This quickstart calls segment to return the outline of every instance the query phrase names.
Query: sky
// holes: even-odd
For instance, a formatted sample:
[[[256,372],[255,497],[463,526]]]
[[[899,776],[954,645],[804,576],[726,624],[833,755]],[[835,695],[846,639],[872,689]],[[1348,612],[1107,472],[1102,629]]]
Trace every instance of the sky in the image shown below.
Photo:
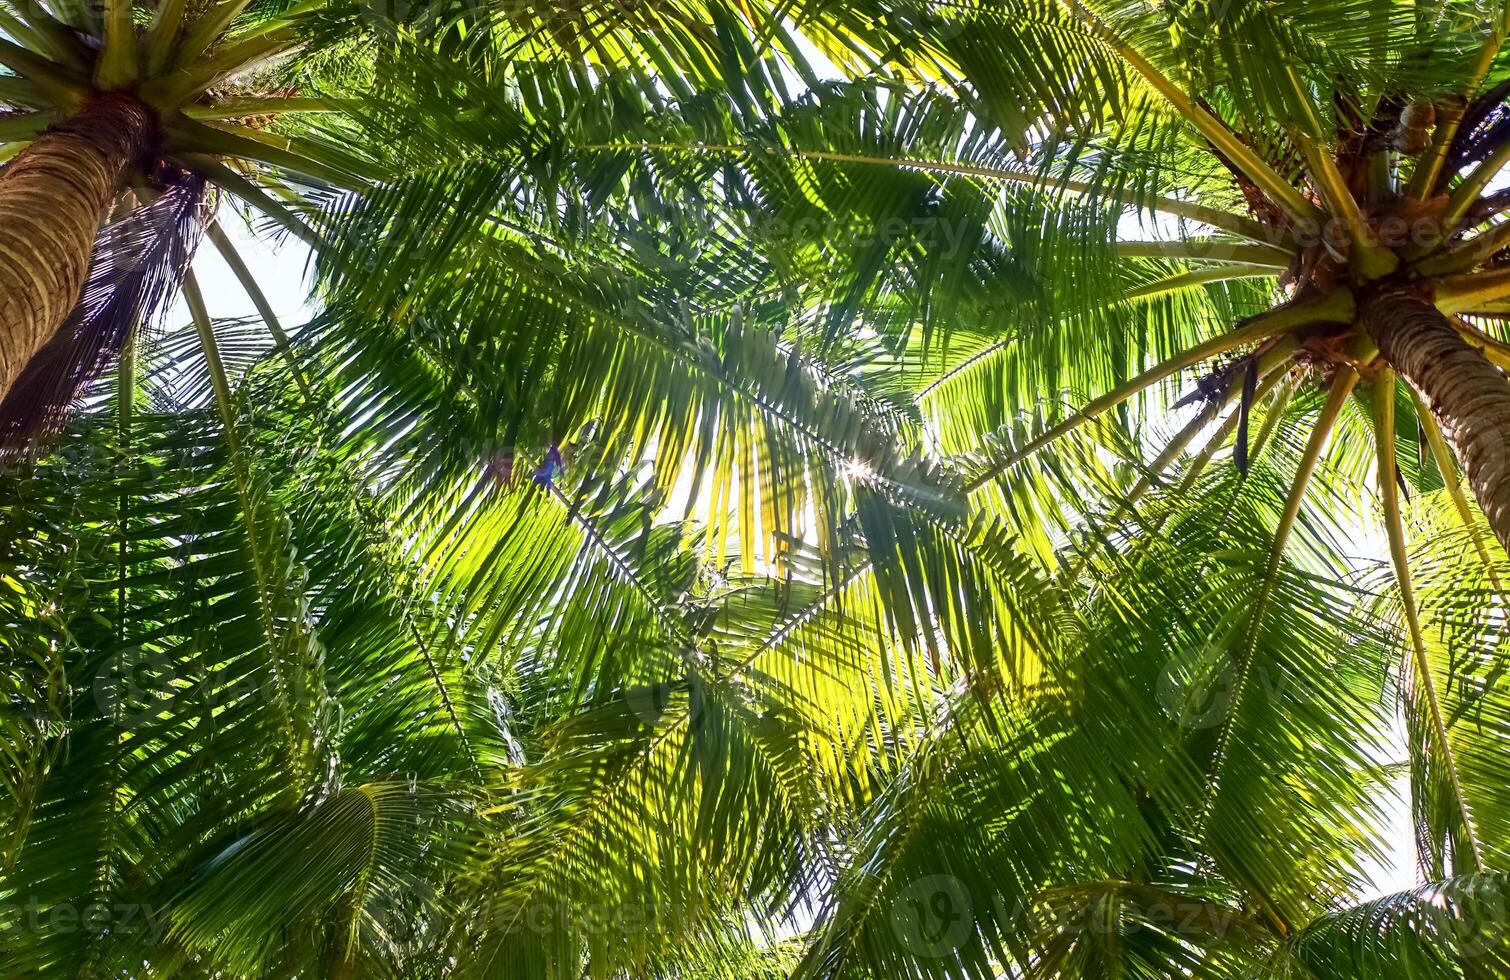
[[[308,320],[313,310],[307,301],[309,293],[305,271],[310,249],[302,243],[292,239],[276,244],[252,231],[236,208],[223,204],[218,213],[219,222],[264,293],[275,314],[288,331]],[[255,307],[213,245],[206,240],[202,242],[193,260],[193,268],[212,318],[256,317]],[[184,300],[179,296],[171,308],[166,323],[169,329],[185,328],[191,321]]]

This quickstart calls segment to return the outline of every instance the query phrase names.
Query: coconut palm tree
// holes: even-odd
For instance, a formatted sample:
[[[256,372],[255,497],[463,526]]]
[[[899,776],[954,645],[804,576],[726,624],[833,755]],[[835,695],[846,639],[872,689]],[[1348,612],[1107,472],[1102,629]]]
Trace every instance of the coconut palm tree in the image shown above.
[[[6,477],[4,842],[0,860],[9,970],[80,973],[566,977],[1497,976],[1505,972],[1510,802],[1503,777],[1510,710],[1498,646],[1506,565],[1464,432],[1482,422],[1387,336],[1425,328],[1432,288],[1453,334],[1495,351],[1494,250],[1466,253],[1460,238],[1496,216],[1487,173],[1452,224],[1452,199],[1496,153],[1497,20],[1476,3],[1138,6],[1027,1],[990,7],[881,3],[795,9],[614,7],[614,16],[469,11],[366,52],[385,97],[343,106],[355,142],[383,148],[384,180],[309,203],[322,310],[275,355],[256,324],[212,321],[204,306],[96,383],[49,453]],[[1418,885],[1366,899],[1393,828],[1385,803],[1406,783]],[[1426,105],[1442,122],[1418,162]],[[1460,487],[1456,453],[1489,521]],[[1380,556],[1347,557],[1374,532]]]
[[[151,319],[163,300],[177,294],[183,261],[213,216],[195,212],[216,193],[225,192],[297,230],[300,193],[331,186],[354,187],[374,173],[371,156],[324,135],[293,122],[294,114],[333,112],[340,92],[333,49],[363,33],[361,18],[336,16],[325,2],[285,5],[162,3],[45,3],[17,0],[0,8],[0,104],[0,157],[8,160],[0,180],[5,300],[0,346],[0,398],[7,398],[6,425],[11,445],[50,423],[83,379],[123,347],[139,321]],[[209,235],[222,252],[231,245],[216,228]],[[248,278],[245,285],[262,304],[260,289]],[[317,37],[310,28],[317,20],[325,26]],[[326,71],[314,68],[323,50]]]

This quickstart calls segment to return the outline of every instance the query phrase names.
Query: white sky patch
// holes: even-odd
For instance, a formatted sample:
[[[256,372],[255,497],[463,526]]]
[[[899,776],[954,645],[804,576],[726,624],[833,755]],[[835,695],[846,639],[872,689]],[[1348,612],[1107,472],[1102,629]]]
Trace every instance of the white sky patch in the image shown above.
[[[223,202],[217,213],[218,222],[262,290],[284,329],[291,333],[313,316],[314,308],[309,302],[309,284],[306,276],[309,248],[303,243],[290,238],[277,244],[251,230],[239,210]],[[221,257],[217,248],[206,237],[198,246],[192,265],[212,319],[257,317],[257,311],[238,280]],[[190,323],[190,315],[184,299],[179,295],[170,308],[166,321],[170,330]]]

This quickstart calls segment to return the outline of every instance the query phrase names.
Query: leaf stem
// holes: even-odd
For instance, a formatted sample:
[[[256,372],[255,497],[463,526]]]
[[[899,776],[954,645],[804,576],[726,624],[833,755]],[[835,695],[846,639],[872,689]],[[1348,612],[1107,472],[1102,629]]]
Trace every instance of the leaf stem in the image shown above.
[[[632,150],[698,153],[716,153],[748,156],[760,151],[770,155],[789,155],[804,159],[871,165],[963,176],[972,176],[1031,186],[1040,189],[1078,195],[1096,195],[1101,189],[1089,182],[1056,178],[1048,174],[953,162],[901,157],[896,158],[789,147],[754,147],[731,144],[643,142],[584,144],[577,149],[585,151],[621,151]],[[1251,219],[1198,204],[1150,194],[1137,194],[1117,200],[1122,204],[1170,214],[1226,231],[1254,242],[1289,252],[1282,232]]]
[[[1459,226],[1480,195],[1490,183],[1510,161],[1510,140],[1498,145],[1482,163],[1464,178],[1451,194],[1441,219],[1442,227],[1445,233],[1451,233]]]
[[[1449,314],[1473,310],[1482,304],[1510,296],[1510,269],[1498,269],[1493,271],[1446,277],[1435,283],[1435,305],[1442,313]]]
[[[1178,86],[1150,63],[1077,0],[1059,0],[1060,4],[1085,24],[1096,37],[1112,49],[1170,103],[1173,108],[1193,126],[1294,220],[1319,223],[1324,217],[1322,212],[1235,135],[1227,126],[1199,106]]]
[[[304,781],[305,767],[293,723],[289,689],[280,661],[282,653],[273,611],[270,577],[261,545],[260,529],[251,481],[237,425],[236,411],[228,379],[203,297],[192,269],[185,269],[182,291],[200,341],[211,379],[247,536],[250,561],[257,584],[258,603],[268,648],[268,659],[276,687],[275,698],[286,743],[286,762],[291,768],[296,786]]]
[[[1358,372],[1349,365],[1341,365],[1334,377],[1328,396],[1310,436],[1288,493],[1284,510],[1275,531],[1265,575],[1248,615],[1248,629],[1244,637],[1230,704],[1226,710],[1213,756],[1214,771],[1200,823],[1202,833],[1216,802],[1220,789],[1221,764],[1226,755],[1262,629],[1264,613],[1277,583],[1284,552],[1311,478],[1337,420],[1359,378]],[[1263,904],[1285,933],[1290,929],[1266,898]]]
[[[206,226],[206,233],[245,291],[267,327],[274,340],[275,347],[287,362],[301,393],[307,402],[314,403],[314,394],[294,351],[289,337],[282,327],[268,300],[238,252],[217,221],[213,221]]]
[[[1249,278],[1273,278],[1277,271],[1270,267],[1246,265],[1212,266],[1179,273],[1130,290],[1125,297],[1130,300],[1141,299],[1215,282]]]
[[[1440,181],[1442,172],[1463,117],[1463,109],[1457,108],[1436,129],[1431,147],[1418,163],[1407,187],[1406,196],[1414,200],[1423,200],[1433,195]],[[1477,58],[1462,89],[1462,95],[1467,99],[1476,94],[1503,44],[1510,24],[1510,3],[1506,3],[1497,21],[1492,24],[1491,32],[1482,45]]]
[[[1351,243],[1351,267],[1367,279],[1379,278],[1393,271],[1399,265],[1399,258],[1394,252],[1381,246],[1376,236],[1364,220],[1359,206],[1328,148],[1324,126],[1316,111],[1313,98],[1306,90],[1293,64],[1285,64],[1280,70],[1304,116],[1307,133],[1292,133],[1292,139],[1300,148],[1316,186],[1332,214],[1340,218],[1347,229]]]
[[[1119,241],[1113,246],[1117,256],[1123,258],[1147,258],[1195,261],[1218,261],[1233,264],[1256,265],[1282,271],[1289,267],[1292,255],[1282,248],[1265,244],[1237,243],[1226,241],[1200,241],[1191,239],[1180,241]]]
[[[1257,342],[1319,322],[1347,322],[1353,315],[1353,302],[1350,292],[1336,292],[1317,300],[1283,306],[1253,319],[1243,326],[1188,349],[1086,404],[1082,409],[998,461],[991,464],[980,474],[966,483],[965,492],[972,493],[987,485],[1008,469],[1099,415],[1179,371],[1245,344]]]
[[[1468,844],[1475,872],[1482,872],[1485,866],[1481,848],[1463,789],[1456,757],[1453,751],[1427,653],[1413,589],[1396,480],[1395,372],[1386,365],[1375,383],[1375,418],[1378,461],[1378,479],[1386,531],[1417,673],[1425,695],[1436,742],[1462,822],[1463,832]]]
[[[1241,387],[1230,383],[1221,398],[1213,400],[1192,418],[1175,436],[1149,465],[1124,498],[1118,502],[1110,517],[1114,521],[1122,514],[1133,509],[1141,498],[1156,484],[1162,475],[1179,457],[1196,437],[1229,406],[1236,400],[1241,391]],[[1296,345],[1292,338],[1287,338],[1286,342],[1265,353],[1260,359],[1258,370],[1262,377],[1254,395],[1254,402],[1261,400],[1290,367],[1290,359]],[[1067,574],[1070,580],[1077,579],[1089,561],[1091,552],[1087,548]]]
[[[103,46],[94,71],[95,84],[103,89],[110,90],[122,87],[136,76],[138,68],[135,28],[133,22],[133,0],[104,0],[103,37]]]
[[[145,70],[148,76],[156,76],[167,64],[169,54],[181,28],[187,0],[160,0],[145,39]]]
[[[1497,592],[1503,595],[1504,589],[1485,539],[1471,509],[1454,458],[1446,444],[1435,418],[1413,387],[1407,386],[1415,403],[1417,412],[1431,452],[1461,523],[1468,533],[1490,581]]]

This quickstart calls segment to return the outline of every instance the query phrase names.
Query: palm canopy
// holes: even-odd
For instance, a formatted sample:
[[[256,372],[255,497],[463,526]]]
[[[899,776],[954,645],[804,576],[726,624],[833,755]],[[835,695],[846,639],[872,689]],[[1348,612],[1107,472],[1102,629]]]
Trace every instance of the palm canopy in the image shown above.
[[[1503,8],[1475,3],[1071,4],[1025,0],[1002,5],[689,6],[401,11],[356,56],[336,129],[382,162],[349,194],[314,194],[272,212],[316,243],[320,313],[273,354],[258,322],[214,322],[191,287],[192,331],[162,332],[99,381],[47,450],[6,477],[5,833],[0,868],[10,963],[17,972],[276,975],[689,976],[1496,976],[1504,971],[1510,807],[1502,779],[1509,710],[1499,649],[1505,564],[1483,461],[1497,431],[1435,390],[1394,310],[1440,309],[1425,336],[1499,356],[1500,238],[1493,174],[1502,161]],[[1386,801],[1408,783],[1420,887],[1361,902],[1389,834]],[[1371,533],[1387,559],[1349,555]]]

